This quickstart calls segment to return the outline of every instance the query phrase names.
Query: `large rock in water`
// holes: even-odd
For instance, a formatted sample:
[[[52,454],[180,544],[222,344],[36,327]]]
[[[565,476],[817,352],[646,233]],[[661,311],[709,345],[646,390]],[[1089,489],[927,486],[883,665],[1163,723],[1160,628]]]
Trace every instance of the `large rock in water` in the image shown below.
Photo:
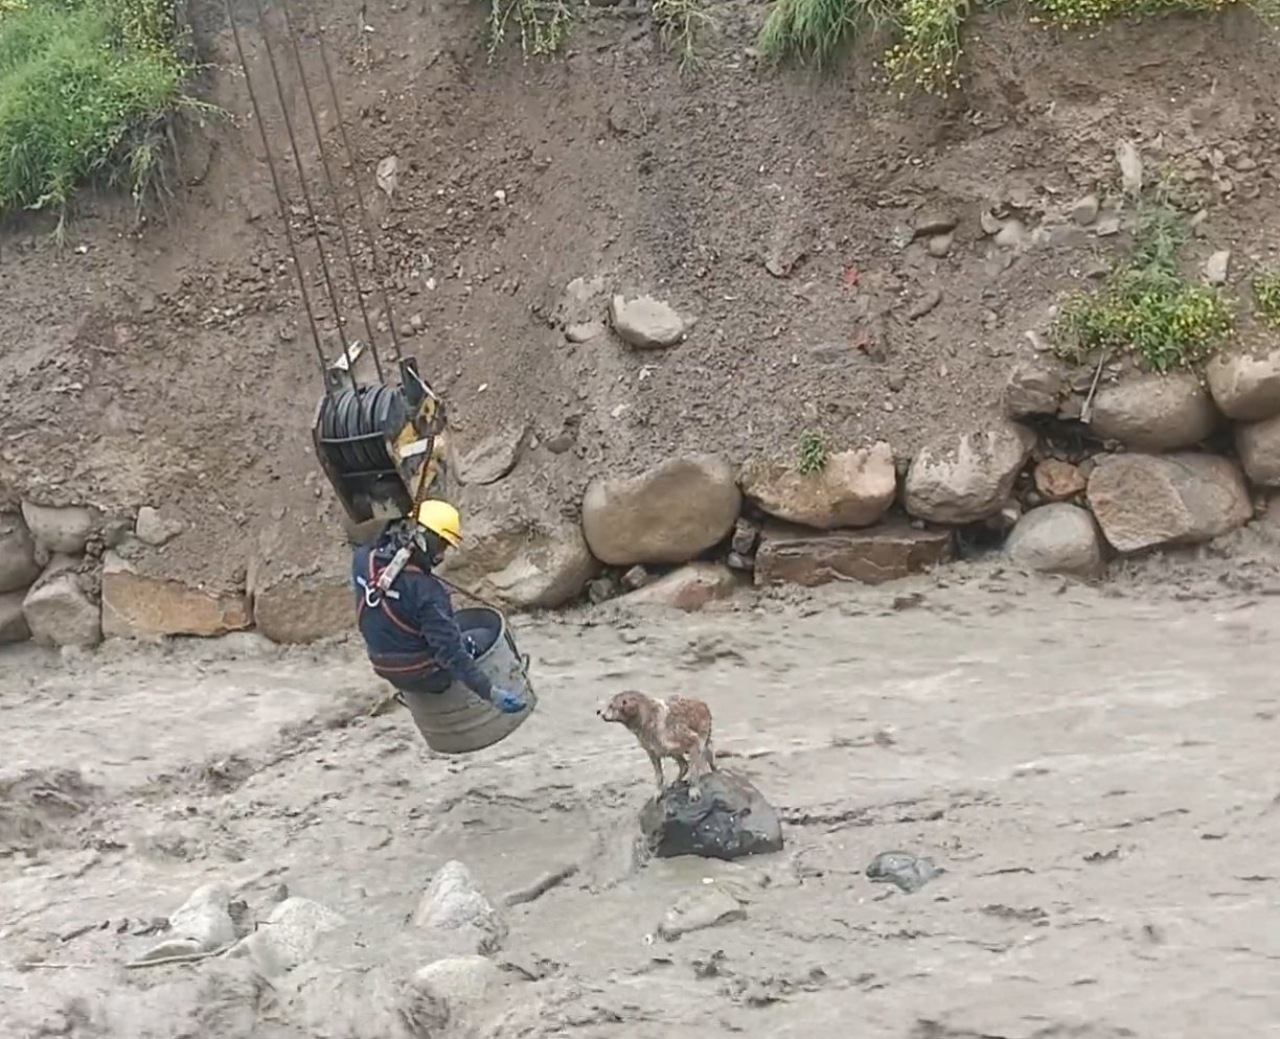
[[[1218,415],[1212,400],[1196,376],[1189,373],[1158,374],[1152,373],[1127,378],[1116,384],[1100,389],[1094,399],[1089,426],[1100,438],[1118,441],[1133,450],[1157,452],[1189,447],[1199,443],[1212,434],[1218,423]]]
[[[1204,454],[1181,453],[1163,456],[1132,454],[1101,457],[1090,476],[1086,493],[1091,507],[1107,541],[1120,552],[1129,553],[1161,545],[1185,545],[1205,542],[1238,528],[1252,518],[1253,510],[1248,488],[1237,465],[1226,458]]]
[[[1006,540],[1004,551],[1013,565],[1034,572],[1065,574],[1087,577],[1096,575],[1101,569],[1103,560],[1099,534],[1094,519],[1087,510],[1066,503],[1057,503],[1035,508],[1020,518]]]
[[[998,512],[1006,502],[1018,474],[1026,462],[1035,443],[1035,435],[1024,427],[1011,422],[990,430],[940,438],[922,447],[910,464],[904,487],[904,506],[910,514],[934,523],[965,524],[988,518]]]
[[[1274,488],[1280,487],[1280,416],[1269,419],[1237,426],[1235,433],[1235,443],[1245,473],[1253,483],[1263,487]]]
[[[850,580],[875,585],[917,573],[949,560],[954,538],[949,530],[916,530],[904,521],[898,520],[868,529],[819,532],[778,524],[765,527],[755,559],[754,578],[757,586],[788,583],[811,587],[835,581]]]
[[[819,529],[868,527],[880,521],[896,495],[897,477],[892,451],[888,443],[881,441],[868,448],[837,452],[828,457],[822,470],[813,474],[801,474],[792,466],[774,462],[756,462],[745,466],[740,480],[743,493],[769,515],[790,522]]]
[[[629,607],[663,606],[687,612],[697,612],[714,600],[729,598],[742,583],[738,575],[722,563],[699,562],[684,566],[616,600],[616,605]]]
[[[41,568],[35,557],[35,541],[22,517],[17,514],[0,514],[0,595],[27,589],[40,574]]]
[[[741,506],[741,497],[730,462],[720,456],[699,454],[671,458],[636,476],[591,481],[582,504],[582,529],[591,553],[606,564],[627,566],[638,563],[684,563],[725,538],[734,526]]]
[[[673,784],[659,797],[651,799],[641,811],[640,826],[653,854],[661,858],[688,855],[727,860],[780,851],[784,844],[780,821],[776,811],[750,782],[736,775],[718,771],[702,779],[700,800],[691,802],[688,798],[688,785],[683,782]]]
[[[1219,409],[1229,418],[1243,422],[1257,422],[1280,415],[1280,348],[1259,353],[1237,352],[1216,355],[1208,364],[1206,373],[1210,391]]]

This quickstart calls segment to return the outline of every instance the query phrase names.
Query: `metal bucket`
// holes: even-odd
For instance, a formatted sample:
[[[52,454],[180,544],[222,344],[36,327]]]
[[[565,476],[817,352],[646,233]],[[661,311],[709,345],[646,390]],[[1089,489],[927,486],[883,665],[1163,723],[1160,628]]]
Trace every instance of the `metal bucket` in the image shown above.
[[[441,754],[466,754],[492,746],[508,736],[528,718],[536,706],[536,696],[529,678],[527,658],[522,657],[502,613],[488,606],[457,610],[455,619],[464,636],[471,637],[476,647],[475,660],[480,670],[497,686],[512,688],[522,692],[528,701],[528,708],[517,714],[504,714],[478,697],[462,683],[455,681],[441,694],[403,694],[403,701],[408,708],[418,729],[431,749]]]

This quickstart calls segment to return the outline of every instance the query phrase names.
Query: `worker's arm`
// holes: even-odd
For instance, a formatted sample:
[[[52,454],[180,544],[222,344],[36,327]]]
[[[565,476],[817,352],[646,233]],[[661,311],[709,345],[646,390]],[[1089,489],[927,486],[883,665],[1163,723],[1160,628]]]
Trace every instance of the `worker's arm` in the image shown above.
[[[418,613],[421,634],[428,647],[439,664],[448,669],[453,678],[462,682],[483,699],[491,699],[492,683],[478,667],[463,643],[461,632],[442,598],[446,592],[424,588]]]

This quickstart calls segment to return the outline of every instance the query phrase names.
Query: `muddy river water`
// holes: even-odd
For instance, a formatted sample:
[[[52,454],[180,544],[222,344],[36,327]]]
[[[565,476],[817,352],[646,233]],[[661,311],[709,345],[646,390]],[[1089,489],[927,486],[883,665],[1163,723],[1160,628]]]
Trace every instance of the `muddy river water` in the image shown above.
[[[1079,586],[1000,577],[755,603],[695,616],[597,611],[517,623],[542,699],[537,713],[504,744],[463,760],[432,757],[402,710],[374,710],[384,693],[350,645],[281,650],[250,637],[167,647],[108,646],[92,655],[46,655],[34,650],[0,655],[0,1035],[22,1039],[508,1037],[937,1037],[1280,1036],[1280,724],[1276,674],[1280,597],[1143,598]],[[635,814],[651,793],[650,767],[627,733],[595,718],[597,703],[627,687],[702,695],[714,708],[720,766],[749,777],[781,811],[787,845],[780,854],[728,864],[696,860],[641,861],[634,844]],[[229,885],[250,928],[286,894],[315,900],[346,918],[292,973],[263,980],[248,961],[224,957],[137,970],[123,966],[165,936],[143,933],[210,881]],[[450,859],[462,862],[505,919],[500,981],[447,1023],[417,1024],[403,1012],[404,980],[442,953],[410,919],[431,878]],[[667,940],[656,934],[664,913],[713,889],[730,891],[742,908],[733,920]],[[946,871],[913,895],[869,882],[862,871],[876,854],[896,849],[929,856]],[[502,908],[504,896],[570,865],[578,871],[536,898]]]

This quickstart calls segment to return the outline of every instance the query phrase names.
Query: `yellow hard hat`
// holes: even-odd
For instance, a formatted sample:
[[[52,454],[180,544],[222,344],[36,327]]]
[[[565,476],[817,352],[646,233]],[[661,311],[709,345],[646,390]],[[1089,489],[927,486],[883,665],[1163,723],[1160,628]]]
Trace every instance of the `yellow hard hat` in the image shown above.
[[[426,500],[419,506],[415,518],[418,525],[435,534],[451,546],[456,548],[461,544],[462,536],[460,514],[455,507],[442,500]]]

